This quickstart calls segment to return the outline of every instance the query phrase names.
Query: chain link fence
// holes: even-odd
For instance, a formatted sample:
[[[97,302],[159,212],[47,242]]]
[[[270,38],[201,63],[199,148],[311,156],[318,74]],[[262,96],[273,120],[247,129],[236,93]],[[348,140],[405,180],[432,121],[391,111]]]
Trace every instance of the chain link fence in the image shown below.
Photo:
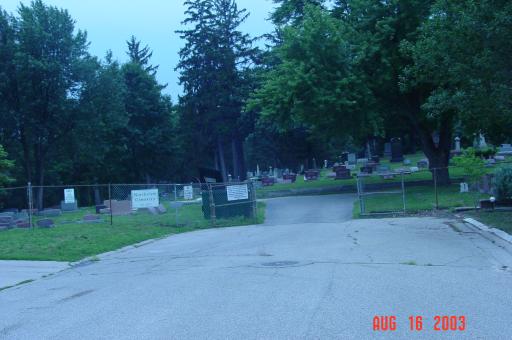
[[[214,226],[232,225],[238,220],[245,222],[257,219],[257,203],[253,182],[225,183],[203,184],[199,183],[183,184],[130,184],[34,186],[30,184],[24,187],[8,188],[0,188],[0,230],[16,228],[32,228],[36,227],[47,228],[60,225],[84,225],[93,224],[137,226],[155,226],[191,229]]]
[[[443,209],[466,208],[471,209],[479,207],[481,200],[486,200],[496,195],[494,180],[494,171],[500,167],[512,167],[512,162],[506,161],[494,164],[488,164],[481,169],[483,174],[474,179],[474,171],[462,167],[454,166],[443,168],[420,169],[413,167],[402,167],[390,170],[386,169],[382,171],[376,169],[370,173],[357,173],[356,178],[356,184],[358,199],[356,206],[357,213],[361,216],[377,216],[382,215],[416,213]],[[446,174],[449,174],[449,181],[446,181]]]

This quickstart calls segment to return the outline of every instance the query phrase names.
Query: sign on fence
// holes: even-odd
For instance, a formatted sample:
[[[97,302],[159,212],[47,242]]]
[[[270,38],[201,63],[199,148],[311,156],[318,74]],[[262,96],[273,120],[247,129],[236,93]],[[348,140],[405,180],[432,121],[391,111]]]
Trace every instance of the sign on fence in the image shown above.
[[[247,200],[249,197],[248,192],[248,188],[247,184],[242,184],[244,185],[237,185],[227,186],[227,197],[228,201]]]
[[[67,203],[75,203],[75,196],[74,189],[70,188],[72,189],[64,189],[64,202]]]
[[[150,189],[146,190],[131,190],[132,209],[146,208],[159,207],[159,196],[158,189]]]
[[[184,199],[187,200],[193,200],[193,187],[191,186],[184,186]]]

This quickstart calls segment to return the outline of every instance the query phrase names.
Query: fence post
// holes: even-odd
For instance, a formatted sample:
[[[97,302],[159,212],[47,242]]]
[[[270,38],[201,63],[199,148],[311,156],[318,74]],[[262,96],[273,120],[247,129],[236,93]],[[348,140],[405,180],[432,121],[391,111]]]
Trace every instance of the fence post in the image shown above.
[[[364,199],[363,184],[361,183],[362,179],[362,177],[357,176],[356,184],[358,193],[358,196],[360,204],[360,215],[364,215],[365,213],[365,204]]]
[[[254,216],[253,216],[256,220],[258,216],[257,213],[257,201],[256,192],[255,188],[254,183],[253,181],[249,181],[251,189],[252,195],[253,212]]]
[[[28,182],[27,189],[28,206],[29,224],[32,229],[34,228],[32,218],[32,208],[33,204],[32,199],[33,201],[32,192],[32,187],[31,182]]]
[[[404,215],[406,212],[406,205],[405,188],[404,171],[401,171],[401,181],[402,191],[403,207]]]
[[[212,222],[212,226],[215,226],[216,222],[216,215],[214,199],[213,193],[212,186],[210,183],[208,186],[209,190],[210,208],[210,218]]]
[[[109,203],[110,219],[110,224],[112,227],[113,223],[113,216],[112,205],[111,188],[111,183],[109,183],[108,188]]]
[[[174,184],[174,195],[175,213],[175,224],[177,228],[178,226],[178,210],[177,193],[177,184]]]
[[[432,169],[434,170],[433,175],[434,173],[434,179],[435,197],[435,206],[436,210],[439,210],[438,190],[437,183],[437,168]]]

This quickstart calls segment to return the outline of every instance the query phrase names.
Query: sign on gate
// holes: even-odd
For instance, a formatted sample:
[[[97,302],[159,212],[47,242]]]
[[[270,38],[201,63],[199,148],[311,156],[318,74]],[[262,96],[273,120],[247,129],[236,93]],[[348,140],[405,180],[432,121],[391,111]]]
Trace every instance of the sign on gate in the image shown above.
[[[158,189],[150,189],[146,190],[131,190],[132,209],[147,208],[154,208],[159,206],[159,196]]]
[[[72,189],[64,189],[64,202],[67,203],[75,203],[75,196],[74,189],[70,188]]]
[[[228,201],[247,200],[249,197],[248,192],[248,188],[247,184],[242,184],[244,185],[236,185],[228,186],[226,187],[227,191],[227,197]]]
[[[184,186],[184,199],[187,200],[193,200],[193,187],[191,186]]]

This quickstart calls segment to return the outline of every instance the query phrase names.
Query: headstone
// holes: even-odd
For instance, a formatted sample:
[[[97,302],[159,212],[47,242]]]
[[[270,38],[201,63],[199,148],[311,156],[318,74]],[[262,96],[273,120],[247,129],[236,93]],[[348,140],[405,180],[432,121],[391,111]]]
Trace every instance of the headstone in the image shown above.
[[[388,158],[391,157],[391,142],[390,144],[389,142],[384,144],[384,157]]]
[[[132,204],[130,200],[116,201],[118,200],[112,200],[111,202],[112,210],[112,214],[115,215],[127,215],[131,214],[132,210]],[[110,207],[110,201],[105,199],[104,204],[105,206]]]
[[[110,214],[110,209],[108,208],[103,208],[105,209],[100,209],[99,212],[99,214]]]
[[[102,211],[100,210],[107,209],[107,205],[96,205],[95,208],[96,214],[100,214],[101,212]]]
[[[336,180],[351,179],[351,171],[345,167],[343,166],[344,167],[338,166],[340,167],[336,167],[335,172],[336,176],[335,178]]]
[[[65,212],[69,212],[78,210],[77,202],[75,201],[71,202],[71,203],[63,201],[61,201],[61,210]]]
[[[497,161],[505,161],[506,157],[505,156],[497,155],[498,156],[494,156],[494,159]]]
[[[37,224],[38,227],[43,228],[50,228],[54,226],[54,221],[50,219],[40,219],[42,220],[38,220],[36,224]]]
[[[503,144],[499,147],[497,155],[500,156],[512,156],[512,145],[510,144]]]
[[[0,229],[9,229],[14,227],[14,220],[13,216],[9,215],[4,215],[0,216]]]
[[[376,170],[377,172],[377,173],[381,174],[390,172],[390,167],[386,165],[379,165]]]
[[[487,147],[487,145],[486,140],[484,135],[480,133],[478,139],[478,146],[479,148],[483,148]]]
[[[161,204],[156,208],[159,214],[165,214],[167,211],[167,209]]]
[[[290,182],[288,183],[295,183],[296,181],[296,179],[297,175],[295,174],[284,174],[283,176],[283,180],[288,181]]]
[[[42,215],[46,217],[56,217],[61,215],[62,213],[60,209],[46,209],[42,211],[41,214]]]
[[[429,168],[429,163],[428,159],[423,159],[417,162],[417,167],[421,169],[424,169]]]
[[[418,172],[421,170],[417,167],[410,167],[410,171],[414,173],[417,172]]]
[[[102,221],[102,219],[97,215],[86,215],[82,217],[83,221],[83,222],[90,223],[98,223]]]
[[[2,210],[2,212],[0,214],[5,213],[17,214],[19,211],[18,209],[14,208],[10,208]]]
[[[412,163],[410,159],[404,159],[403,164],[406,165],[411,165],[411,163]]]
[[[460,193],[465,193],[469,192],[469,188],[468,183],[466,183],[462,182],[461,184],[460,182]]]
[[[305,165],[301,164],[299,173],[302,174],[304,173],[304,166]]]
[[[318,180],[319,176],[319,171],[317,170],[309,170],[305,172],[304,179],[305,181],[309,181]]]
[[[348,162],[348,157],[349,153],[348,152],[344,152],[341,154],[340,161],[342,163]]]
[[[354,164],[348,164],[348,163],[344,166],[349,170],[354,171],[356,169],[356,165]]]
[[[354,153],[349,153],[347,159],[348,163],[353,165],[356,164],[356,154]]]
[[[265,177],[263,178],[262,179],[262,184],[264,187],[267,186],[273,186],[274,184],[274,178],[270,177]]]
[[[391,141],[391,162],[395,163],[402,162],[403,160],[402,142],[400,138],[393,138]]]
[[[368,159],[366,158],[361,158],[357,159],[356,163],[359,165],[366,165],[368,163]]]
[[[328,165],[328,161],[326,160],[324,160],[324,169],[327,169]]]
[[[368,174],[372,174],[373,172],[373,167],[369,166],[363,166],[365,167],[361,167],[361,173]]]
[[[257,164],[256,171],[256,177],[260,177],[261,175],[259,164]]]
[[[31,227],[30,223],[26,220],[20,220],[16,221],[16,227],[19,228],[25,228],[23,229],[29,228]]]
[[[461,138],[457,136],[455,139],[455,150],[453,151],[457,152],[461,152],[461,146],[460,141],[461,143]]]

